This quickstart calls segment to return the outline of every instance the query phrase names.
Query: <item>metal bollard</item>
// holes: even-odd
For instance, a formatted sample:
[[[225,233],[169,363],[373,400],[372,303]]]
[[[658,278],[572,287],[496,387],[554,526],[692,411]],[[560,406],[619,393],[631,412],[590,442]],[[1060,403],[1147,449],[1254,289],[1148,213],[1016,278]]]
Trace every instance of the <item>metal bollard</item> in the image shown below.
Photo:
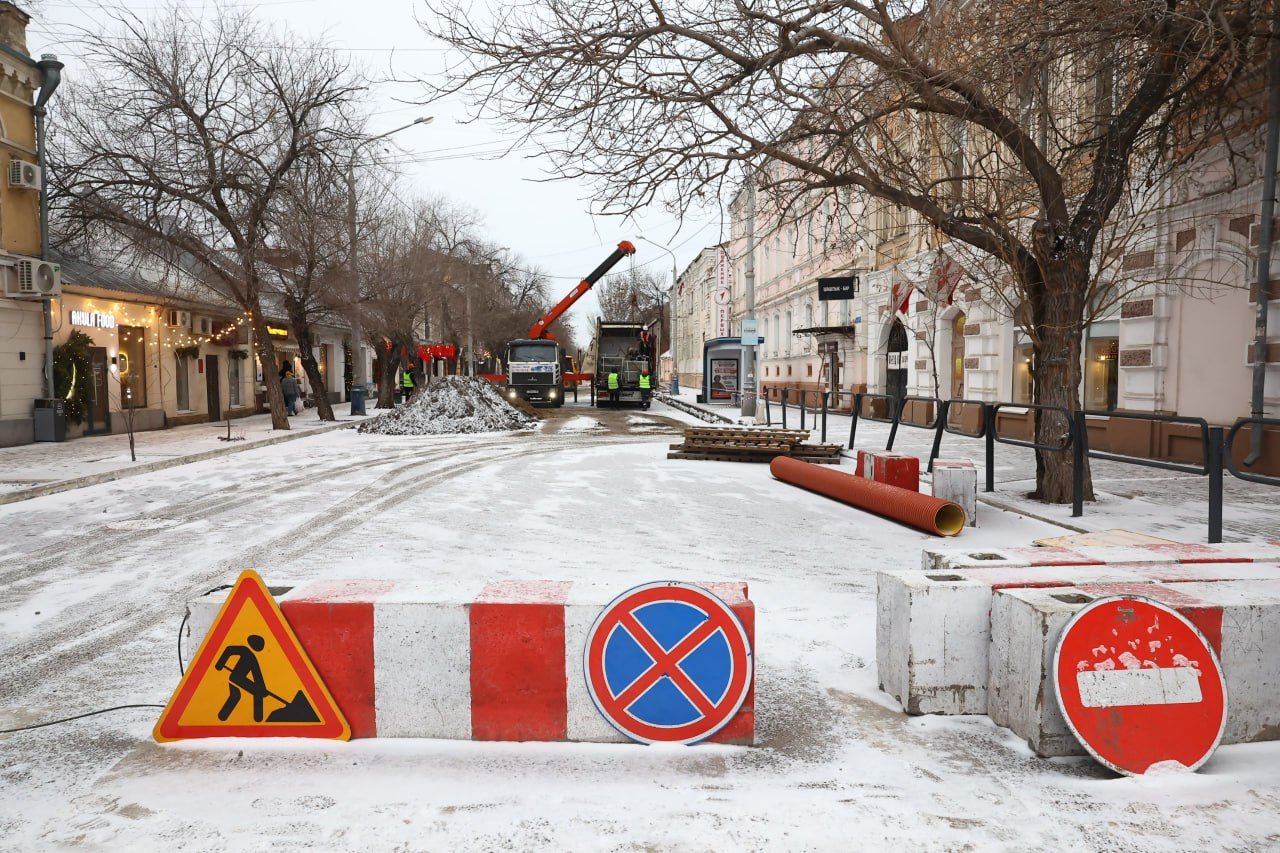
[[[788,389],[784,387],[781,391],[782,426],[783,430],[787,428],[787,407]]]
[[[1208,542],[1212,544],[1222,543],[1223,488],[1224,428],[1212,426],[1209,430],[1209,444],[1207,457],[1209,485]],[[1262,428],[1259,423],[1254,429]]]

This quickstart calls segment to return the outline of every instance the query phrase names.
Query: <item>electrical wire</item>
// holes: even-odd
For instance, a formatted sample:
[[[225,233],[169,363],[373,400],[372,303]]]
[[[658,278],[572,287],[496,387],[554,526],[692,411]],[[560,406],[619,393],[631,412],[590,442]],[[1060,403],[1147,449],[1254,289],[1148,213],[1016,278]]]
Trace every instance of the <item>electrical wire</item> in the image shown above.
[[[190,613],[189,609],[185,612],[179,627],[177,643],[178,664],[180,675],[185,676],[185,672],[182,660],[182,643],[183,631],[189,619]],[[201,597],[205,597],[219,591],[231,589],[232,585],[228,584],[224,584],[219,586],[212,588],[201,594]]]
[[[166,708],[165,704],[126,704],[87,712],[69,717],[8,729],[0,729],[0,735],[9,734],[48,727],[78,720],[97,715],[128,709],[151,708]],[[178,662],[180,675],[186,675],[182,662],[182,634],[190,615],[189,611],[184,615],[179,627],[178,636]],[[231,589],[233,585],[225,584],[210,589],[202,594],[202,597],[224,590]]]
[[[9,729],[0,729],[0,735],[9,734],[57,725],[93,716],[127,709],[148,708],[165,708],[164,704],[129,704],[87,712],[75,716]]]

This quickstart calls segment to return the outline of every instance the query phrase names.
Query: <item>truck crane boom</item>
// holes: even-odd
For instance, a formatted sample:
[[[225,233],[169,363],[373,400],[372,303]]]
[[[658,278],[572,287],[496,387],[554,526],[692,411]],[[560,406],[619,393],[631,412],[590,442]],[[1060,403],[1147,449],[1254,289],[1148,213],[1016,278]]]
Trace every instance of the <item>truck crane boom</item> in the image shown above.
[[[548,327],[558,319],[571,307],[602,277],[625,256],[632,255],[637,251],[631,242],[625,240],[620,242],[613,253],[584,279],[555,306],[530,327],[527,338],[531,340],[555,339],[547,331]]]

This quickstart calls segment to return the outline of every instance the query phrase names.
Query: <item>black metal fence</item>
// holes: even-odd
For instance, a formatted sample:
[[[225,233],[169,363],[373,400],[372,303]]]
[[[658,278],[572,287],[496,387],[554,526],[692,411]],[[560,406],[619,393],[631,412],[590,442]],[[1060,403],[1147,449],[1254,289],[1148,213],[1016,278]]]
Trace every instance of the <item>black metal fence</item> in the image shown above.
[[[1238,420],[1229,430],[1209,425],[1203,418],[1128,412],[1085,410],[1071,412],[1059,406],[906,396],[900,398],[878,393],[854,393],[848,442],[849,449],[854,450],[859,421],[867,420],[891,425],[884,450],[892,451],[900,425],[934,432],[926,470],[932,471],[946,434],[984,440],[985,472],[984,492],[993,492],[997,444],[1072,454],[1072,517],[1083,517],[1085,458],[1178,472],[1208,478],[1208,542],[1222,542],[1224,470],[1242,481],[1280,487],[1280,477],[1240,471],[1233,458],[1234,443],[1241,430],[1280,427],[1280,418],[1248,418]],[[1087,427],[1089,417],[1150,422],[1194,427],[1199,436],[1199,463],[1178,462],[1090,449]],[[799,400],[793,407],[799,409],[800,428],[805,428],[807,394],[813,398],[814,428],[821,428],[822,441],[826,442],[830,392],[799,390]],[[1031,439],[999,433],[998,414],[1007,409],[1033,413]],[[962,407],[977,407],[977,429],[965,429],[955,423],[951,414]],[[933,415],[923,422],[903,418],[903,414],[911,404]],[[782,426],[786,429],[790,389],[782,388],[780,395]],[[1039,422],[1044,415],[1056,416],[1061,425],[1060,432],[1053,423],[1043,428]],[[766,387],[766,421],[772,426],[773,414]]]

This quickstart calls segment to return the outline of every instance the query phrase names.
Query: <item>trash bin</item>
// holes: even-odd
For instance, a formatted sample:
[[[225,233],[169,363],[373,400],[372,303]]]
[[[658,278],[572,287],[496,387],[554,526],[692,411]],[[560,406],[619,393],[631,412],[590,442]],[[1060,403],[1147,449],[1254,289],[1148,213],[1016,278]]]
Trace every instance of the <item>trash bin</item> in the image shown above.
[[[365,387],[361,384],[352,384],[350,391],[350,414],[355,415],[365,415]]]
[[[34,441],[39,442],[60,442],[66,440],[66,422],[65,401],[61,399],[35,399],[33,412],[34,428]]]

